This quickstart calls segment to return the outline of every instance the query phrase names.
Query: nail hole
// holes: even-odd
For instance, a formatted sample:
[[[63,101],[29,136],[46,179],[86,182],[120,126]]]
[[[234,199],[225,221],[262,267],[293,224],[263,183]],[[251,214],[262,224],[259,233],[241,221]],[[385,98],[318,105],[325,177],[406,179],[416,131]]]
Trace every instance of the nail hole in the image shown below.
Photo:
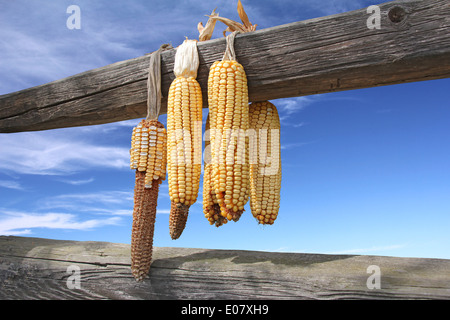
[[[388,16],[391,21],[395,23],[398,23],[405,19],[406,14],[405,10],[402,7],[396,6],[389,10]]]

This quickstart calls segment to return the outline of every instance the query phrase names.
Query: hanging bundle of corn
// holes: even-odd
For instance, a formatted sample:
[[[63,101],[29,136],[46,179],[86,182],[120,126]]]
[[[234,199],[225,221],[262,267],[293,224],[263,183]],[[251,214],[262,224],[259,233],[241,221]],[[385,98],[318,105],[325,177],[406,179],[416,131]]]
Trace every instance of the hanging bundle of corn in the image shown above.
[[[169,193],[171,201],[171,208],[169,220],[170,235],[173,240],[179,238],[185,227],[190,206],[196,202],[198,195],[201,171],[202,141],[202,94],[200,86],[196,79],[199,62],[196,40],[186,40],[177,49],[174,67],[174,73],[176,77],[169,88],[167,112],[168,156],[168,173]]]
[[[281,173],[280,142],[280,124],[277,110],[273,104],[267,101],[252,103],[249,107],[249,128],[248,137],[251,139],[249,147],[251,154],[249,155],[250,161],[250,205],[252,213],[257,220],[262,224],[273,224],[278,214],[280,203]],[[224,35],[228,32],[239,32],[243,33],[255,31],[257,25],[250,22],[240,0],[239,0],[237,10],[242,23],[218,16],[218,14],[213,14],[209,16],[212,24],[216,21],[220,21],[227,25]],[[205,215],[212,224],[220,225],[224,222],[218,219],[215,195],[213,192],[214,197],[207,195],[210,200],[204,204],[204,209]],[[205,175],[208,171],[208,167],[205,163]],[[205,200],[205,190],[208,190],[208,185],[204,189],[204,202]],[[206,178],[204,183],[208,183]]]
[[[249,177],[248,144],[246,133],[249,127],[247,78],[243,66],[236,61],[234,50],[234,38],[237,32],[234,32],[227,37],[227,49],[222,60],[214,62],[210,68],[208,84],[209,122],[210,129],[211,161],[210,173],[204,172],[204,201],[210,204],[204,208],[204,214],[211,224],[221,225],[226,220],[238,221],[249,198]],[[215,198],[220,209],[220,219],[215,204],[211,206],[210,200],[211,192],[214,192]]]
[[[251,148],[253,152],[251,156],[252,160],[250,164],[250,187],[251,191],[250,198],[250,206],[253,216],[262,224],[273,224],[277,217],[280,204],[281,174],[280,139],[280,122],[276,106],[267,101],[251,103],[249,107],[250,128],[255,136],[257,143]]]
[[[160,49],[151,55],[148,83],[148,113],[147,118],[142,120],[133,130],[132,134],[130,154],[130,168],[136,171],[134,195],[134,203],[131,246],[131,270],[133,275],[137,281],[142,280],[148,274],[151,262],[155,219],[159,186],[166,177],[166,131],[163,124],[158,121],[158,117],[160,108],[160,52],[167,47],[164,44]]]

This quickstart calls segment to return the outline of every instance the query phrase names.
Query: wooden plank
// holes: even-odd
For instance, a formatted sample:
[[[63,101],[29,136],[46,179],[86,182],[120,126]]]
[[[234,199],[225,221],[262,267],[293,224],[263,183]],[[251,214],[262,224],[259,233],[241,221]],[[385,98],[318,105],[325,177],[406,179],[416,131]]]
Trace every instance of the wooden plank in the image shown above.
[[[248,78],[250,101],[267,100],[417,81],[446,78],[450,77],[450,2],[446,0],[402,0],[381,4],[381,29],[367,29],[366,22],[370,15],[363,9],[341,14],[283,25],[236,36],[235,44],[238,61],[244,65]],[[146,116],[146,80],[149,55],[106,66],[43,85],[0,96],[0,132],[16,132],[98,124],[142,117]],[[200,65],[198,79],[203,89],[205,103],[209,66],[223,55],[226,40],[222,38],[199,43]],[[162,53],[163,96],[167,96],[169,86],[174,77],[172,72],[175,49]],[[161,111],[165,113],[165,100]]]
[[[450,260],[440,259],[401,258],[395,257],[264,252],[235,250],[219,250],[159,247],[155,248],[149,277],[138,283],[132,277],[130,269],[130,245],[101,242],[81,242],[22,237],[12,237],[0,236],[0,299],[183,299],[187,300],[206,299],[268,299],[272,300],[295,299],[450,299]],[[369,289],[367,285],[368,278],[374,274],[367,267],[377,265],[380,271],[380,288]],[[68,267],[79,270],[79,288],[72,286],[75,274],[68,272]]]

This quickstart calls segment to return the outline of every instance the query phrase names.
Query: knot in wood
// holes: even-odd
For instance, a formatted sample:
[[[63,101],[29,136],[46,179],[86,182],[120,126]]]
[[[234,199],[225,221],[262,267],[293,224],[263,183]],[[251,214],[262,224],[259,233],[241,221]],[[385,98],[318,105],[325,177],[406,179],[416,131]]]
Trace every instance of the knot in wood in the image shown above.
[[[397,6],[395,6],[391,8],[388,13],[389,20],[395,23],[398,23],[404,20],[406,16],[406,12],[403,7]]]

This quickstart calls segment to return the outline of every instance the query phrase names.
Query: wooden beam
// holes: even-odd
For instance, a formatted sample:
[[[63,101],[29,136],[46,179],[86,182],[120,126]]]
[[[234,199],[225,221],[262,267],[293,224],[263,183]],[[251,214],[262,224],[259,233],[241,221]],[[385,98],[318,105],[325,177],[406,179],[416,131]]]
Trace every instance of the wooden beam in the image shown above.
[[[292,299],[450,299],[450,260],[440,259],[405,258],[377,256],[312,254],[248,251],[155,247],[149,277],[138,283],[132,277],[130,267],[130,245],[102,242],[81,242],[22,237],[10,237],[0,236],[0,299],[183,299],[188,304],[190,300],[239,299],[265,299],[269,300]],[[79,277],[79,287],[73,287],[75,276],[70,270],[77,270]],[[368,268],[376,265],[380,270]],[[375,271],[380,276],[374,280]],[[379,288],[371,285],[380,284]]]
[[[366,22],[370,16],[365,9],[275,27],[238,35],[235,42],[238,61],[245,67],[248,79],[250,101],[275,99],[417,81],[446,78],[450,77],[450,2],[446,0],[402,0],[381,4],[381,29],[368,29]],[[146,113],[146,82],[149,55],[116,63],[47,84],[0,96],[0,132],[17,132],[99,124],[144,117]],[[225,48],[225,38],[199,43],[200,65],[198,79],[202,87],[206,103],[208,67],[216,60],[221,59]],[[175,48],[162,53],[163,95],[167,96],[169,85],[174,78],[173,67]],[[166,108],[163,101],[162,114]]]

